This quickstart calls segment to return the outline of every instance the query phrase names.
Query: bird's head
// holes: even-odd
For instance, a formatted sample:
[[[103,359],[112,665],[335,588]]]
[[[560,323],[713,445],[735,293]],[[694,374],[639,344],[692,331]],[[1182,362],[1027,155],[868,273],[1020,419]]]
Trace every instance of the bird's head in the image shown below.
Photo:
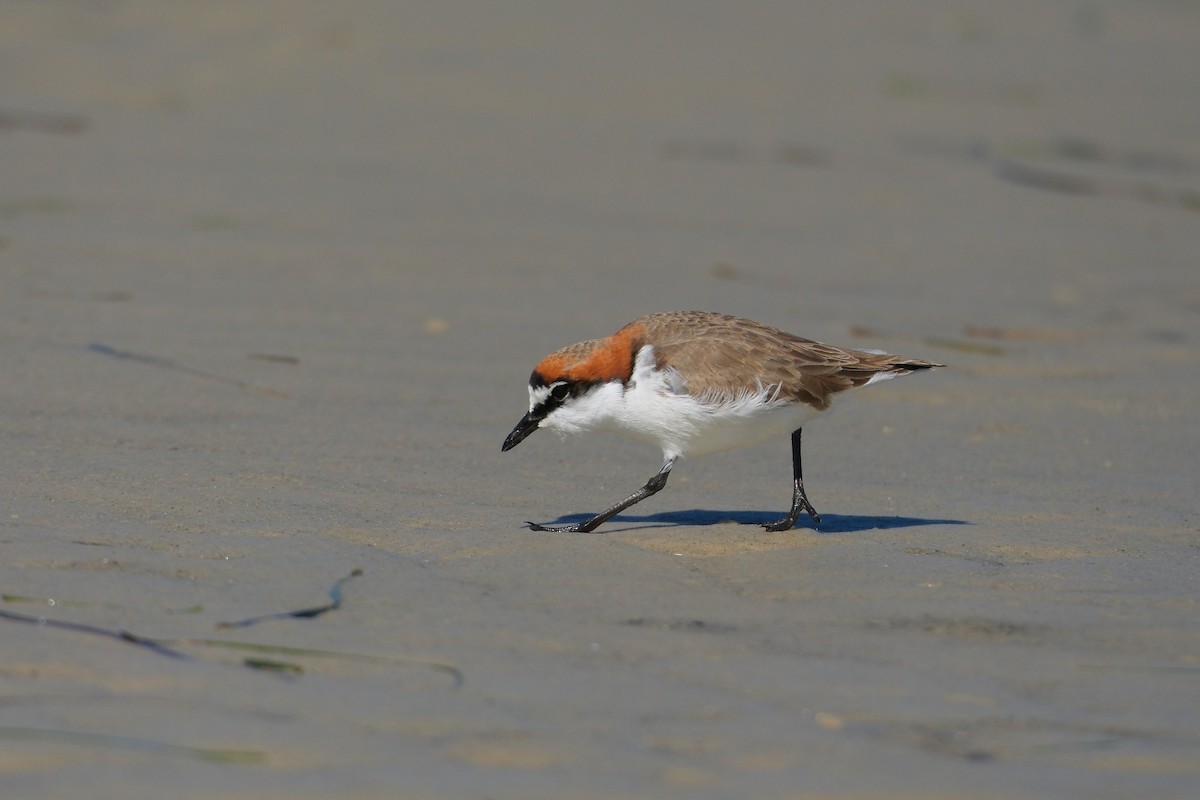
[[[571,401],[573,393],[578,394],[580,387],[578,383],[564,378],[548,382],[535,370],[529,383],[530,411],[525,414],[506,438],[502,446],[502,451],[506,452],[514,447],[549,420],[554,419],[563,406]],[[551,421],[546,427],[554,426]]]
[[[640,337],[635,336],[633,331],[623,330],[607,338],[581,342],[546,356],[533,370],[528,387],[530,402],[529,411],[516,425],[503,443],[502,451],[510,450],[539,428],[554,430],[561,434],[576,433],[604,426],[619,407],[626,383],[632,373],[636,352],[641,346]]]

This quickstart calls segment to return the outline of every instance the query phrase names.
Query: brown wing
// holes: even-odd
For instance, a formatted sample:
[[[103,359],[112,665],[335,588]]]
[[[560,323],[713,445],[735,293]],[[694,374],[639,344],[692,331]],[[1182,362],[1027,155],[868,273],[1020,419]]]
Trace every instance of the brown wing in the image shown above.
[[[710,312],[665,312],[640,319],[656,343],[655,352],[659,366],[672,365],[687,377],[687,391],[693,395],[734,396],[760,381],[763,386],[780,385],[780,397],[826,409],[836,393],[864,384],[880,373],[902,374],[915,370],[942,365],[926,361],[840,348],[799,337],[754,321]]]

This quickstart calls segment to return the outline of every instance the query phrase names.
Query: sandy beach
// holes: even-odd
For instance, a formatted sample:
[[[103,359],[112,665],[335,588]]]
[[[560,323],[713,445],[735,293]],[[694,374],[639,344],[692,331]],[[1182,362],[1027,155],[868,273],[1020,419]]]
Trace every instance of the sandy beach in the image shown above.
[[[0,793],[6,800],[212,798],[1195,798],[1200,781],[1200,378],[1200,6],[1173,2],[696,4],[115,2],[4,4],[0,37],[0,665]],[[869,387],[805,429],[805,482],[823,523],[770,534],[759,525],[787,511],[792,482],[787,439],[678,464],[666,489],[589,535],[533,533],[522,523],[579,521],[639,487],[660,467],[656,449],[603,434],[564,440],[542,431],[503,455],[500,442],[528,407],[528,372],[545,353],[666,309],[709,309],[750,317],[816,340],[946,362],[947,368]]]

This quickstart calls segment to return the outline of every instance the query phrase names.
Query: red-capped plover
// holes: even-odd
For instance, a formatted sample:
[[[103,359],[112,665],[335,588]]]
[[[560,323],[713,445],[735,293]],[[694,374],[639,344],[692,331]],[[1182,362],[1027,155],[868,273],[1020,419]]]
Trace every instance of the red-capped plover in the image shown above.
[[[565,434],[602,429],[658,445],[663,451],[663,466],[644,486],[630,496],[581,523],[559,526],[527,525],[537,531],[591,532],[616,514],[663,489],[677,460],[686,455],[701,455],[750,445],[776,435],[791,434],[794,487],[790,513],[765,527],[771,531],[791,530],[802,510],[818,524],[821,520],[806,495],[801,470],[801,426],[829,407],[842,391],[943,364],[876,352],[845,349],[802,338],[751,320],[710,312],[656,312],[633,321],[609,337],[581,342],[551,353],[537,364],[529,380],[530,409],[506,438],[501,449],[508,452],[539,427]]]

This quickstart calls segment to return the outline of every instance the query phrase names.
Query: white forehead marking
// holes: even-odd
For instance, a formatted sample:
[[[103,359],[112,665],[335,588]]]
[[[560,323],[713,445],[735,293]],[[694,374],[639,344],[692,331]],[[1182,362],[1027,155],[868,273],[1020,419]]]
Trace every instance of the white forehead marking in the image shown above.
[[[538,405],[545,401],[548,397],[552,388],[560,382],[546,386],[535,386],[531,384],[529,387],[530,403],[530,409],[531,411]]]

